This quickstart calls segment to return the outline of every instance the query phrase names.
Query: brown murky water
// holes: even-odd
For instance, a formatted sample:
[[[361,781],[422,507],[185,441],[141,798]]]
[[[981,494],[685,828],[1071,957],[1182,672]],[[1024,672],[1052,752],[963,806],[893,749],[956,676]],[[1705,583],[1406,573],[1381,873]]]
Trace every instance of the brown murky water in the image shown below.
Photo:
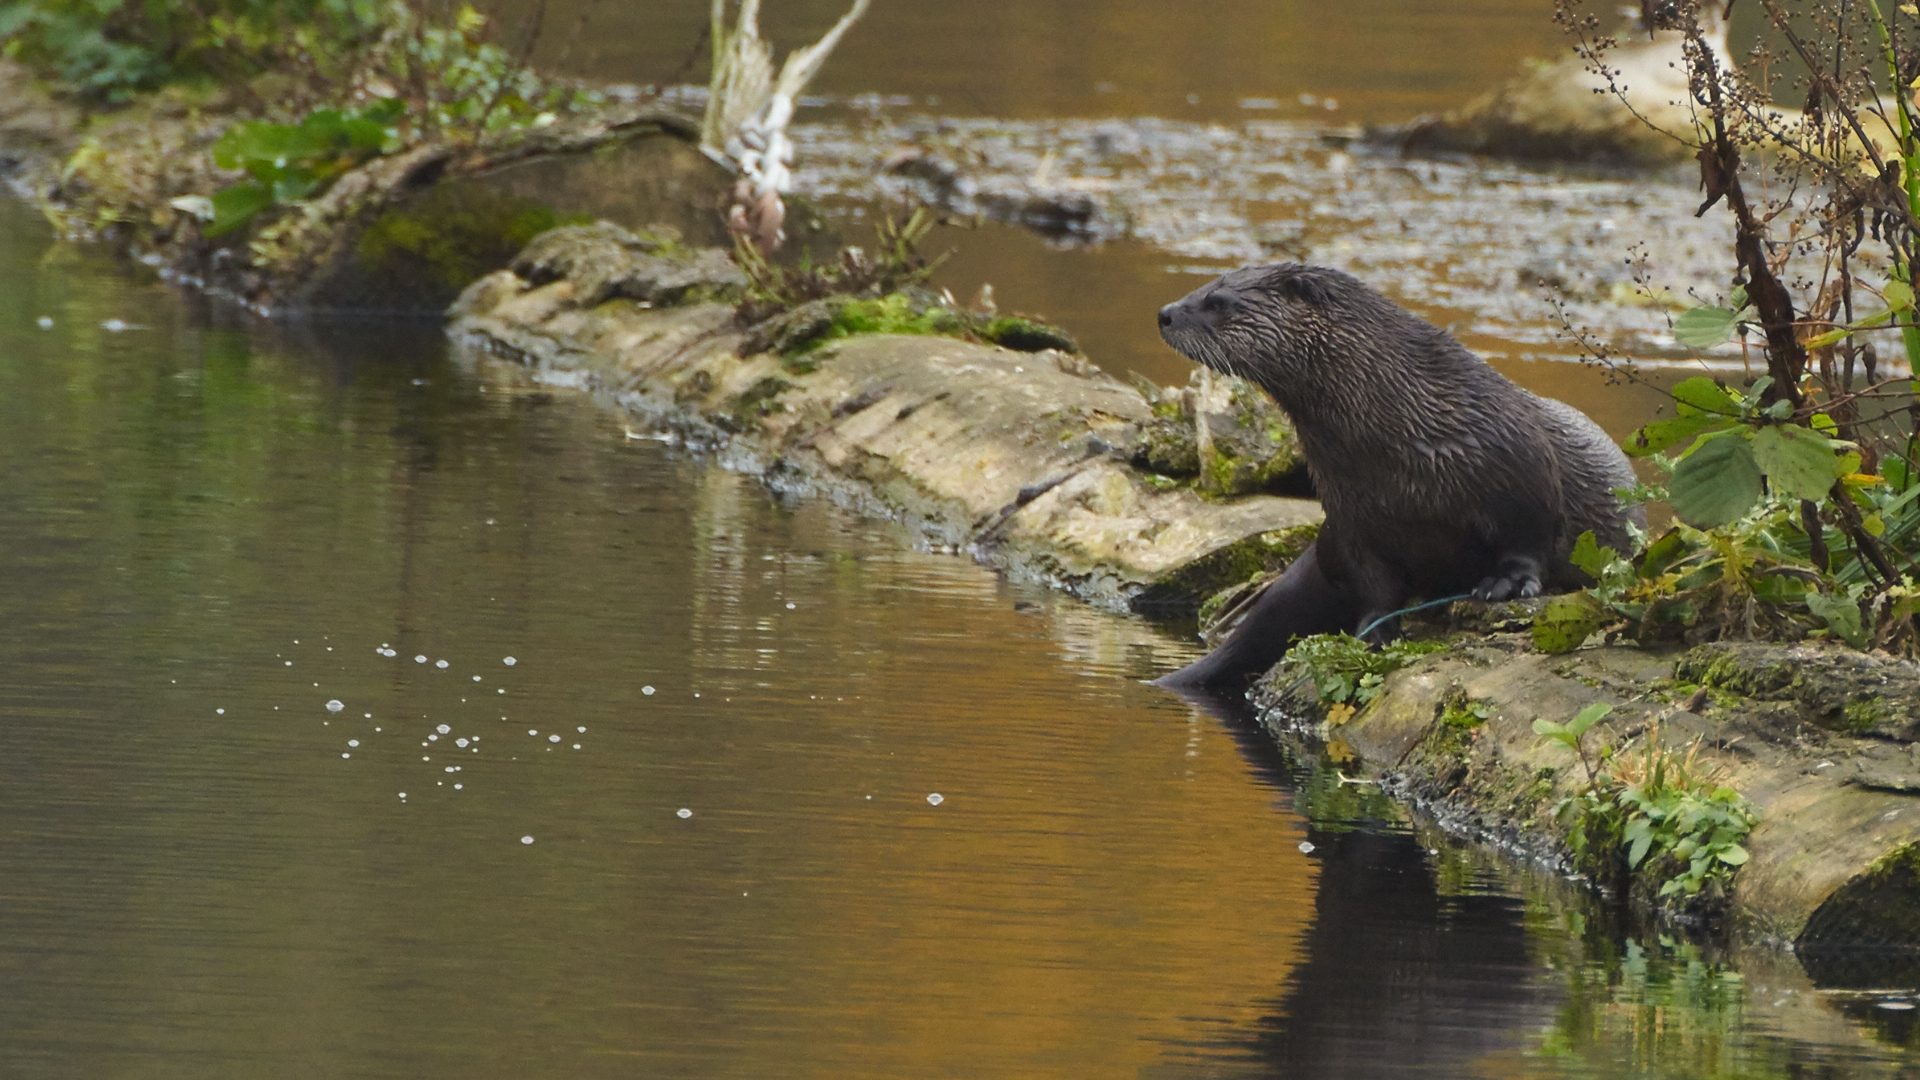
[[[1803,971],[1790,957],[1717,954],[1624,926],[1560,885],[1421,830],[1307,747],[1278,751],[1240,717],[1205,715],[1140,683],[1192,654],[1174,635],[1017,586],[824,505],[779,505],[756,485],[661,444],[632,440],[581,401],[451,365],[433,321],[252,326],[51,241],[28,210],[0,204],[0,567],[0,1063],[18,1077],[1245,1077],[1891,1077],[1913,1073],[1913,972]],[[1455,101],[1554,41],[1541,4],[1372,5],[926,4],[881,1],[821,90],[911,98],[880,109],[1017,120],[1159,116],[1227,125],[1302,121],[1301,93],[1336,97],[1335,118],[1388,119]],[[1107,366],[1183,377],[1151,335],[1151,309],[1200,280],[1175,231],[1066,251],[1010,229],[966,233],[946,279],[957,290],[992,279],[1004,303],[1061,318]],[[1485,308],[1409,292],[1532,388],[1579,402],[1618,431],[1640,406]],[[566,62],[616,78],[663,79],[690,43],[702,5],[600,6]],[[1497,205],[1473,176],[1420,174],[1432,207]],[[767,13],[785,41],[818,31],[835,5],[797,2]],[[821,145],[874,123],[825,107],[812,137]],[[1334,160],[1298,142],[1309,181]],[[1403,271],[1464,263],[1400,252]],[[1186,204],[1245,209],[1247,194]]]

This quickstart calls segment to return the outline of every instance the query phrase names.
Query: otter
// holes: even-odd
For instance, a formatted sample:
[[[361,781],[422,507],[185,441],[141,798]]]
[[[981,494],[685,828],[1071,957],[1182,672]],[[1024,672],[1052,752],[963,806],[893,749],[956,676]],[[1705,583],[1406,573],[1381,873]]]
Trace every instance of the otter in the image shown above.
[[[1173,687],[1239,685],[1276,663],[1297,636],[1345,631],[1380,645],[1399,635],[1397,613],[1413,599],[1434,600],[1463,593],[1494,602],[1581,587],[1589,581],[1568,559],[1577,538],[1590,529],[1601,544],[1630,551],[1629,521],[1644,527],[1644,511],[1624,508],[1614,492],[1636,481],[1625,455],[1590,418],[1564,403],[1536,396],[1514,384],[1451,337],[1352,276],[1327,268],[1287,263],[1234,270],[1159,311],[1162,338],[1191,360],[1260,385],[1291,416],[1326,517],[1317,539],[1260,598],[1227,640],[1207,656],[1159,681]]]

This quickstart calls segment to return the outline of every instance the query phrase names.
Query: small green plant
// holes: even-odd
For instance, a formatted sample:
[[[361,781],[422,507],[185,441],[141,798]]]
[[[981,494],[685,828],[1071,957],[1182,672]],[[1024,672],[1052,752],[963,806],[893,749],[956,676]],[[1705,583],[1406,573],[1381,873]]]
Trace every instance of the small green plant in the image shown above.
[[[738,311],[744,324],[756,324],[816,300],[840,297],[879,299],[925,282],[946,258],[945,254],[929,261],[918,249],[938,220],[924,208],[917,208],[902,222],[883,212],[876,223],[877,255],[870,256],[859,247],[844,247],[837,260],[816,266],[807,250],[793,267],[771,261],[748,239],[736,235],[734,259],[750,284]]]
[[[249,179],[217,191],[209,200],[210,220],[204,232],[216,237],[241,227],[266,208],[300,201],[333,181],[337,176],[372,157],[399,147],[397,126],[406,106],[400,100],[389,97],[351,114],[329,109],[316,110],[295,126],[253,120],[233,127],[212,147],[212,157],[219,168],[245,170]]]
[[[1657,724],[1637,751],[1619,752],[1604,744],[1588,746],[1587,733],[1614,709],[1607,703],[1593,703],[1564,725],[1538,718],[1532,727],[1536,733],[1575,752],[1586,775],[1586,785],[1556,805],[1555,816],[1569,827],[1569,845],[1580,868],[1597,881],[1630,890],[1643,887],[1661,902],[1691,899],[1709,887],[1721,890],[1750,856],[1741,843],[1758,821],[1751,804],[1734,789],[1718,782],[1698,760],[1698,741],[1682,755],[1663,747]]]
[[[1446,649],[1445,642],[1401,639],[1376,650],[1348,634],[1323,634],[1302,638],[1293,645],[1282,662],[1290,676],[1311,681],[1321,705],[1359,707],[1371,702],[1380,692],[1385,676],[1424,656]]]

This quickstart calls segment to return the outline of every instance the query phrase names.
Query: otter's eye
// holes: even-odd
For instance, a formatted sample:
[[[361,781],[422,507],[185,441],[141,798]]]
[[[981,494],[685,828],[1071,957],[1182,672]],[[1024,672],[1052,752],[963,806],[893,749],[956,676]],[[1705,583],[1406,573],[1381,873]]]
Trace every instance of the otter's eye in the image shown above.
[[[1233,300],[1229,295],[1219,291],[1215,291],[1207,295],[1202,302],[1202,310],[1211,314],[1220,314],[1229,311],[1235,306]]]

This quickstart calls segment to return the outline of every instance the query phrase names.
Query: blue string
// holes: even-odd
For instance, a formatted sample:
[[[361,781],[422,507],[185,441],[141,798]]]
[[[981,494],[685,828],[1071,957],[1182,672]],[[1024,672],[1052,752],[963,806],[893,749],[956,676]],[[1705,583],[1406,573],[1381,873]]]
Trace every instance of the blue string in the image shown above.
[[[1431,601],[1389,613],[1374,620],[1361,629],[1356,636],[1363,639],[1374,629],[1380,625],[1398,617],[1472,598],[1470,593]]]

